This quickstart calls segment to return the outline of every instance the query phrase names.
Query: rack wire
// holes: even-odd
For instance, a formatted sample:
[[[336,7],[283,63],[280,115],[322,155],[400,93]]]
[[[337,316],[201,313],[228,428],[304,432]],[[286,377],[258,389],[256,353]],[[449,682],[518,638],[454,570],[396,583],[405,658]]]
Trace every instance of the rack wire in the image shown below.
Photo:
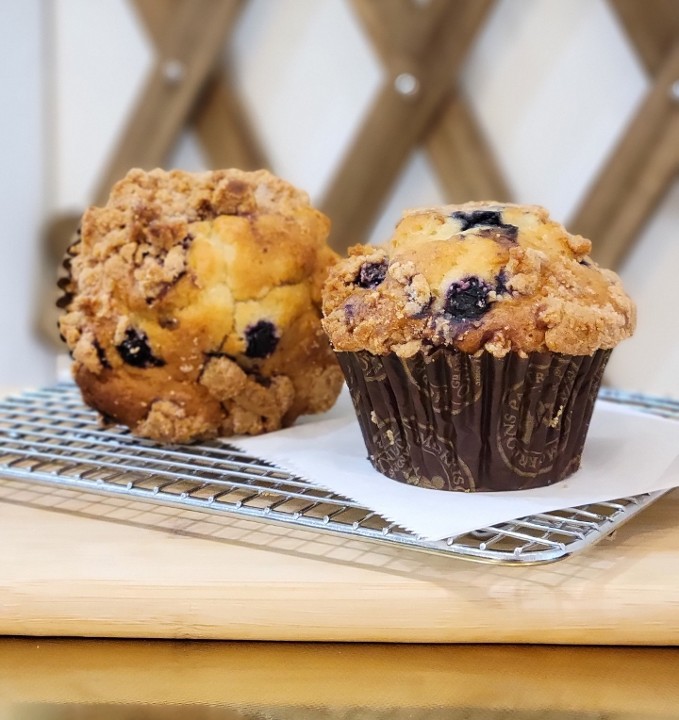
[[[17,482],[42,484],[57,489],[100,494],[172,506],[183,510],[232,516],[331,533],[470,560],[509,564],[545,563],[567,558],[608,536],[664,493],[658,492],[534,515],[438,541],[424,540],[357,503],[319,487],[220,441],[184,446],[161,445],[132,436],[125,428],[101,428],[97,414],[83,404],[78,389],[70,382],[40,390],[27,392],[0,401],[0,479],[7,484],[10,498]],[[666,417],[679,419],[679,402],[602,389],[600,398]]]

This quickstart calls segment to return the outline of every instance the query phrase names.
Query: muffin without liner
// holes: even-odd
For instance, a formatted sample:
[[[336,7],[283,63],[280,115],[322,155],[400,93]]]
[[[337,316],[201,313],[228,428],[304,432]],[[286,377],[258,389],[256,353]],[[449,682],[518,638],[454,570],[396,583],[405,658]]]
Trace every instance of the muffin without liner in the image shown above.
[[[222,170],[200,173],[131,170],[113,189],[106,207],[90,207],[83,216],[79,238],[69,249],[66,264],[69,276],[62,281],[64,314],[60,319],[60,330],[73,356],[73,373],[85,400],[108,420],[127,424],[136,434],[166,442],[182,442],[241,433],[256,434],[291,425],[300,414],[322,412],[333,406],[342,384],[342,375],[320,324],[320,290],[329,268],[338,258],[326,243],[330,221],[310,205],[307,195],[265,171]]]

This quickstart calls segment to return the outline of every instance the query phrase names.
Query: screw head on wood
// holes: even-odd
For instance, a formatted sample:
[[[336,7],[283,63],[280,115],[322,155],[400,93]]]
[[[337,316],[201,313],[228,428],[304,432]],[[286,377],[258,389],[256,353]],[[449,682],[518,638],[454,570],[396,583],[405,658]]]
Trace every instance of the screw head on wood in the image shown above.
[[[175,59],[165,60],[162,66],[163,77],[168,84],[175,85],[182,81],[185,75],[185,65],[180,61]]]
[[[669,91],[669,97],[674,101],[679,103],[679,79],[673,82],[670,86]]]
[[[419,81],[413,74],[406,72],[398,74],[394,80],[394,86],[397,92],[402,95],[408,97],[413,97],[419,92],[420,86]]]

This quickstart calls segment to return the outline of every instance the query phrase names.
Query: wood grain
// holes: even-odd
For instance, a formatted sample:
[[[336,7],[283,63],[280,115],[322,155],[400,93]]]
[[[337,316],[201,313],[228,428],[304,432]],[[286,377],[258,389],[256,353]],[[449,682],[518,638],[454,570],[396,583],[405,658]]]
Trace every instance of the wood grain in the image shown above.
[[[247,171],[267,167],[267,160],[243,104],[234,89],[232,80],[226,64],[222,62],[216,66],[209,76],[202,91],[196,98],[195,104],[186,120],[187,126],[193,126],[210,166],[214,168],[236,167]],[[160,3],[155,0],[134,0],[134,5],[157,51],[166,52],[167,32],[171,25],[176,4],[184,0]],[[231,31],[245,4],[245,0],[232,0],[234,7],[231,24],[226,33]]]
[[[618,531],[617,536],[580,555],[550,565],[527,567],[482,565],[321,534],[238,519],[229,520],[89,495],[75,496],[2,479],[0,486],[0,546],[13,549],[0,557],[0,634],[27,635],[266,640],[449,643],[526,643],[644,645],[679,645],[679,494],[666,496]],[[95,512],[108,520],[93,519]]]
[[[163,30],[164,36],[162,51],[157,58],[145,84],[140,93],[140,100],[132,112],[99,182],[95,195],[95,203],[104,202],[113,184],[133,166],[149,169],[163,164],[168,152],[172,148],[209,76],[217,64],[223,49],[225,37],[235,21],[240,5],[237,0],[194,0],[190,2],[176,2]],[[167,63],[173,63],[182,75],[175,82],[167,78]]]
[[[511,646],[347,645],[280,643],[154,642],[46,639],[0,639],[0,709],[9,711],[2,717],[14,718],[17,706],[21,706],[21,720],[46,720],[45,705],[51,705],[50,719],[59,707],[67,717],[103,718],[102,711],[125,708],[132,718],[226,718],[219,712],[205,716],[203,708],[241,710],[238,716],[301,719],[335,717],[383,720],[438,720],[443,717],[470,720],[505,720],[509,717],[548,720],[662,720],[675,717],[679,701],[677,678],[679,649]],[[90,710],[88,715],[73,715],[79,704]]]
[[[510,193],[488,144],[466,100],[462,95],[453,79],[447,96],[430,122],[423,127],[423,136],[417,140],[426,150],[448,202],[462,202],[475,199],[493,199],[504,201],[510,200]],[[428,7],[429,16],[411,2],[401,2],[396,11],[385,12],[385,6],[377,3],[354,0],[353,6],[364,28],[383,63],[393,74],[404,56],[417,51],[421,45],[430,41],[426,33],[428,22],[434,27],[445,20],[446,3],[439,2]],[[489,13],[492,8],[490,4],[484,12]]]
[[[620,0],[609,0],[609,3],[616,13],[624,29],[634,46],[639,58],[651,75],[657,74],[679,36],[679,17],[676,0]]]
[[[434,119],[433,124],[424,139],[424,144],[431,164],[442,186],[447,202],[462,202],[482,199],[504,201],[511,201],[511,192],[501,172],[494,156],[467,102],[461,95],[459,90],[451,90],[441,110]]]
[[[404,4],[373,3],[368,0],[355,0],[354,4],[361,18],[365,19],[368,32],[387,59],[385,84],[378,93],[349,149],[335,174],[322,205],[325,212],[333,219],[332,244],[341,251],[354,242],[364,241],[405,161],[424,134],[445,97],[491,5],[491,0],[460,0],[448,3],[437,2],[422,6],[421,15],[413,15],[411,10],[396,13]],[[417,91],[410,95],[400,93],[395,86],[395,79],[402,74],[410,74],[418,83]]]
[[[679,104],[669,96],[670,85],[679,77],[679,40],[666,59],[651,89],[610,158],[587,195],[573,222],[574,230],[594,240],[594,256],[603,266],[615,268],[619,263],[662,198],[679,167],[679,146],[677,139],[679,116]]]
[[[622,137],[602,168],[577,212],[573,224],[575,230],[594,239],[594,256],[602,265],[615,268],[619,266],[667,191],[679,168],[679,153],[676,142],[677,102],[669,97],[670,85],[677,79],[677,53],[679,46],[679,15],[674,0],[649,0],[641,4],[635,0],[609,0],[646,70],[652,78],[652,87]]]

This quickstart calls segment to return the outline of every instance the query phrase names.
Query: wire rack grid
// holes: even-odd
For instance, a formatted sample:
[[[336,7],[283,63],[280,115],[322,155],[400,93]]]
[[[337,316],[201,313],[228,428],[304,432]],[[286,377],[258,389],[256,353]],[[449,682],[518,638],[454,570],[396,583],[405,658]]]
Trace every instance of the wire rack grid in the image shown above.
[[[123,428],[102,428],[95,412],[83,405],[78,389],[70,382],[48,388],[11,397],[0,402],[0,476],[12,481],[39,483],[57,488],[91,492],[173,506],[182,509],[242,517],[332,533],[471,560],[509,564],[545,563],[567,558],[607,536],[664,493],[659,492],[530,516],[438,541],[424,540],[353,501],[311,484],[268,463],[248,455],[222,441],[186,446],[166,446],[136,438]],[[600,397],[658,415],[679,419],[679,402],[603,390]]]

